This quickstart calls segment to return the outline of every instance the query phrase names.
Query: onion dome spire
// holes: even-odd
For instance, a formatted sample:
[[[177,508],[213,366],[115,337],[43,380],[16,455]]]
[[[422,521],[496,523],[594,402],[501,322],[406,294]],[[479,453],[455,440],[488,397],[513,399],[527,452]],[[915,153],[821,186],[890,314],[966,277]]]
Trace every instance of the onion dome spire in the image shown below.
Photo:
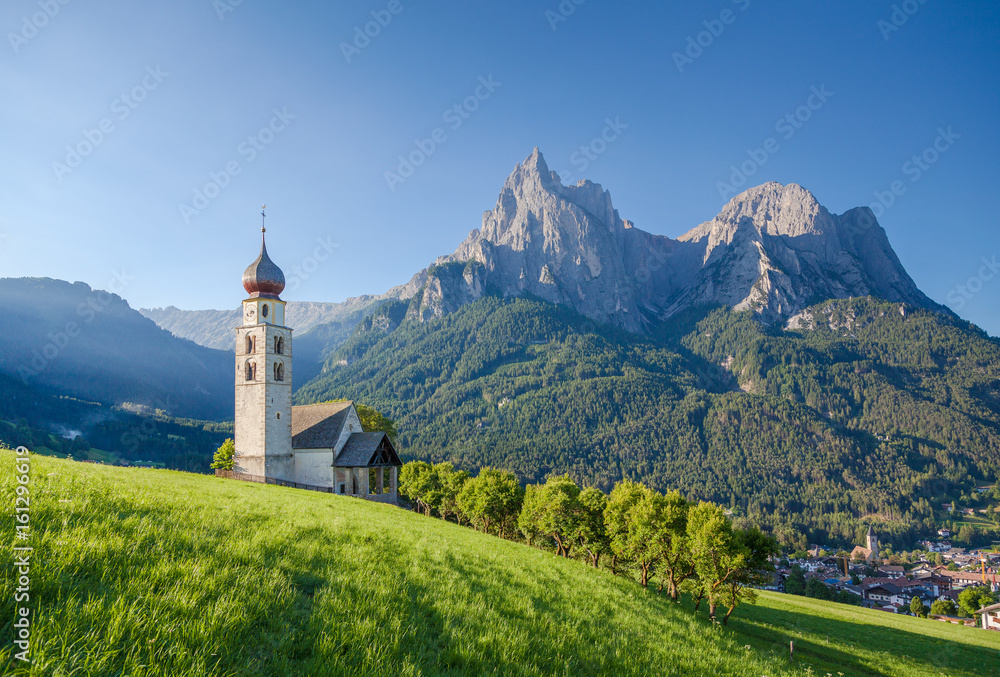
[[[261,252],[257,258],[245,271],[242,279],[244,288],[252,298],[257,297],[278,298],[285,286],[285,279],[282,271],[268,256],[264,239],[265,228],[263,222],[265,215],[266,205],[262,205],[262,238]]]

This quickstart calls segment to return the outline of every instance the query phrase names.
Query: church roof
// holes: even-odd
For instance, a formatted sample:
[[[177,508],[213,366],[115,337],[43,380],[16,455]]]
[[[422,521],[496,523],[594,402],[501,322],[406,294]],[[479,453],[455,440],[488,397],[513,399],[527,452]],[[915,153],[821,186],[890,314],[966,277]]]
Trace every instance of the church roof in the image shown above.
[[[349,409],[353,406],[353,401],[343,401],[330,403],[296,406],[292,407],[292,449],[333,449],[346,422]]]
[[[366,467],[372,465],[402,465],[386,433],[382,432],[363,432],[352,434],[341,452],[334,461],[335,467]],[[384,441],[385,458],[380,462],[375,457]]]
[[[248,266],[243,275],[242,281],[245,289],[252,298],[260,297],[273,298],[277,299],[285,286],[285,279],[282,271],[268,256],[264,240],[262,227],[262,240],[260,253],[256,260]]]

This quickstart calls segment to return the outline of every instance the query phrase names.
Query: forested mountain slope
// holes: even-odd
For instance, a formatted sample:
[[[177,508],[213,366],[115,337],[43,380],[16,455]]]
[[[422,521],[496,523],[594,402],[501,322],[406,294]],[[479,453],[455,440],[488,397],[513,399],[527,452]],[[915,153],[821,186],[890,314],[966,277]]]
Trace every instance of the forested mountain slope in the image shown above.
[[[850,542],[861,536],[862,519],[880,521],[885,532],[903,540],[931,532],[934,501],[970,489],[976,481],[994,479],[1000,465],[998,385],[1000,350],[996,342],[968,324],[934,312],[868,299],[829,302],[808,310],[787,330],[762,326],[749,311],[691,311],[667,321],[647,338],[593,322],[566,308],[537,301],[488,296],[431,322],[408,321],[406,303],[389,303],[359,326],[354,336],[328,359],[322,375],[299,391],[300,403],[347,396],[374,405],[398,420],[404,456],[452,463],[470,469],[493,465],[510,469],[529,482],[562,472],[606,489],[623,476],[731,506],[738,514],[771,527],[787,544],[809,536]]]

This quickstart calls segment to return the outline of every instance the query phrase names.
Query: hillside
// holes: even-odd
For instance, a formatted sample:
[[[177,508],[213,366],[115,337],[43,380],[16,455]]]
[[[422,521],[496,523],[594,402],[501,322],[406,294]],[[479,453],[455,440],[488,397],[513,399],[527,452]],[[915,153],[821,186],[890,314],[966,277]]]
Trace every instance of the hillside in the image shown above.
[[[26,384],[15,378],[0,373],[0,443],[13,447],[24,445],[45,454],[110,463],[144,463],[197,472],[207,472],[213,453],[224,439],[233,435],[232,423],[181,419],[150,407],[116,406],[70,397],[50,389]]]
[[[996,673],[1000,641],[994,634],[775,594],[764,594],[759,607],[740,607],[727,629],[710,625],[707,618],[622,578],[446,522],[355,499],[180,473],[90,466],[36,456],[32,458],[32,599],[37,604],[32,632],[34,674],[185,676],[224,675],[652,675],[777,675],[825,674],[971,677]],[[13,578],[2,578],[3,635],[12,637]],[[0,487],[13,492],[13,452],[0,452]],[[11,643],[0,646],[5,675],[29,675],[29,670],[11,660]],[[13,541],[12,505],[8,503],[0,532],[8,543]],[[797,645],[794,664],[786,658],[790,639]],[[11,571],[11,551],[5,548],[2,566]]]
[[[0,278],[0,306],[5,330],[0,336],[0,371],[33,386],[57,390],[63,394],[108,405],[131,403],[163,410],[175,415],[209,419],[227,418],[232,415],[232,356],[222,351],[212,350],[173,336],[131,308],[120,296],[79,284],[43,278]]]
[[[869,299],[832,302],[809,310],[787,330],[763,326],[748,313],[723,309],[676,315],[647,338],[596,324],[568,309],[536,301],[488,296],[429,323],[410,320],[415,304],[386,304],[327,360],[324,373],[297,393],[301,404],[345,396],[374,405],[398,421],[403,455],[474,469],[489,465],[510,469],[530,483],[564,472],[606,490],[622,476],[730,506],[741,516],[772,528],[786,546],[811,542],[854,543],[863,536],[865,522],[875,520],[888,543],[905,544],[934,531],[934,502],[973,491],[977,480],[994,480],[1000,463],[1000,345],[969,324],[929,311]]]

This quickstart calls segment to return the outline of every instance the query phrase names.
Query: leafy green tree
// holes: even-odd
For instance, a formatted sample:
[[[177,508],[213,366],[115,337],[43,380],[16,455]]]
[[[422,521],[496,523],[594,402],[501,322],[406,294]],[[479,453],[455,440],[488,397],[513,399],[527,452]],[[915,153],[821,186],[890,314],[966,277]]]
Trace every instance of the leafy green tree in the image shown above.
[[[540,485],[531,484],[526,487],[521,511],[518,518],[518,529],[524,536],[529,546],[532,545],[535,540],[540,534],[539,518],[540,498]]]
[[[413,502],[423,511],[426,516],[430,516],[433,507],[434,493],[439,490],[438,483],[438,475],[430,464],[423,461],[414,461],[404,464],[399,473],[399,493]]]
[[[927,608],[919,597],[913,596],[910,603],[910,610],[913,615],[917,617],[926,617],[927,613]]]
[[[218,448],[214,454],[211,468],[218,469],[232,470],[234,465],[233,457],[235,452],[234,441],[232,438],[227,438]]]
[[[967,617],[975,617],[978,610],[987,606],[997,603],[997,596],[991,592],[989,588],[985,586],[973,586],[965,589],[959,594],[958,599],[959,611],[960,615]]]
[[[742,565],[734,576],[730,578],[724,586],[721,599],[728,609],[721,623],[726,626],[731,615],[739,603],[744,602],[755,603],[757,599],[756,587],[765,585],[772,580],[772,576],[775,569],[771,560],[781,552],[776,539],[772,535],[765,534],[755,527],[745,530],[736,530],[736,548],[743,553]]]
[[[458,505],[458,496],[465,484],[469,479],[469,474],[463,470],[455,470],[451,462],[443,462],[433,466],[434,480],[426,500],[437,510],[442,519],[447,520],[449,515],[453,515],[460,524],[463,513]]]
[[[953,600],[949,599],[940,599],[933,602],[930,610],[930,614],[933,615],[956,616],[958,613],[958,609]]]
[[[791,566],[791,572],[785,581],[785,592],[789,594],[802,596],[806,594],[806,582],[803,569],[797,565]]]
[[[643,587],[647,587],[651,571],[659,553],[658,545],[652,542],[652,529],[647,520],[650,506],[644,505],[651,491],[643,485],[628,480],[624,480],[616,485],[609,497],[605,515],[605,521],[610,541],[611,550],[617,561],[634,566],[639,571],[639,582]]]
[[[661,582],[660,591],[666,585],[668,593],[673,601],[678,601],[682,584],[695,574],[695,565],[691,555],[687,530],[689,503],[675,490],[664,495],[651,491],[641,506],[644,514],[639,517],[649,522],[649,535],[656,557],[656,569]]]
[[[810,578],[806,584],[804,593],[806,597],[830,601],[832,598],[832,594],[830,588],[823,582],[816,578]]]
[[[608,502],[608,496],[596,488],[590,487],[581,492],[578,499],[581,507],[581,515],[577,535],[577,546],[586,553],[591,565],[595,568],[599,567],[601,557],[611,551],[610,542],[607,532],[604,515]]]
[[[382,414],[373,408],[356,402],[354,406],[365,432],[386,432],[394,443],[398,435],[398,430],[395,422]]]
[[[477,527],[490,534],[494,528],[502,539],[516,529],[517,519],[522,507],[524,492],[514,474],[510,472],[487,467],[482,469],[478,476],[467,481],[458,496],[458,505],[467,518]]]
[[[578,536],[582,515],[582,507],[579,501],[580,489],[567,475],[551,478],[537,490],[537,498],[536,517],[539,531],[551,537],[557,546],[557,554],[564,557],[570,557],[572,548]]]
[[[734,533],[732,526],[719,506],[708,502],[702,502],[690,508],[688,517],[687,530],[691,555],[700,587],[698,605],[703,597],[707,597],[709,606],[709,617],[715,621],[717,606],[724,595],[727,584],[744,571],[748,564],[749,554]]]

